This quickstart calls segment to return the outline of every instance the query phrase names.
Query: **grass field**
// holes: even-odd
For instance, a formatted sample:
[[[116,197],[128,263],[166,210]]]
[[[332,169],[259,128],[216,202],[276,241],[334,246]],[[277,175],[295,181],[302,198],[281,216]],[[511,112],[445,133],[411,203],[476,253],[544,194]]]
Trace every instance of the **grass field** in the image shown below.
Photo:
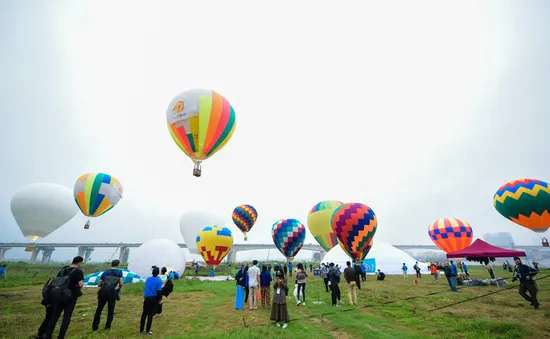
[[[425,275],[415,287],[411,276],[406,280],[401,276],[388,276],[386,281],[380,282],[369,276],[359,293],[359,306],[348,306],[344,283],[340,284],[345,305],[337,309],[330,306],[330,294],[325,292],[321,279],[309,276],[307,287],[307,306],[296,307],[293,298],[289,300],[290,326],[286,329],[277,328],[269,320],[269,311],[260,309],[256,312],[237,311],[233,308],[235,289],[235,282],[206,282],[182,280],[175,281],[175,290],[164,303],[163,316],[153,321],[153,336],[160,338],[345,338],[514,338],[550,338],[550,277],[539,282],[540,288],[539,299],[542,309],[536,310],[517,294],[517,286],[508,281],[515,288],[508,289],[492,287],[461,287],[458,293],[451,293],[445,280],[436,281],[429,275]],[[40,305],[42,285],[49,276],[57,272],[58,266],[15,264],[8,269],[8,280],[0,280],[0,338],[32,338],[44,317],[44,308]],[[108,332],[101,330],[93,334],[91,324],[96,304],[96,289],[86,288],[77,305],[67,334],[67,338],[139,338],[139,320],[141,312],[143,284],[125,285],[122,295],[122,299],[117,305],[112,329]],[[501,292],[431,312],[435,308],[463,301],[497,291]],[[84,274],[94,272],[105,267],[100,265],[83,265]],[[473,276],[484,277],[484,271],[471,266]],[[311,302],[317,300],[318,291],[324,304],[316,305]],[[550,270],[542,270],[538,277],[550,276]],[[504,277],[510,277],[498,267],[496,273]],[[206,275],[207,269],[200,273]]]

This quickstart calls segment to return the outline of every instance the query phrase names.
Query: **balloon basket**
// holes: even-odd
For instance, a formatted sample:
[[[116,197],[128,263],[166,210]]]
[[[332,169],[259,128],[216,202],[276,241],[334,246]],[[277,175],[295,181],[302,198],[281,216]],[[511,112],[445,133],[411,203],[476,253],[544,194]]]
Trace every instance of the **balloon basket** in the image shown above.
[[[246,235],[244,238],[244,241],[247,241],[248,239],[248,237]]]
[[[36,246],[28,246],[25,248],[25,252],[30,252],[34,251],[35,247]]]
[[[193,175],[196,177],[201,177],[201,169],[200,164],[195,164],[193,171]]]
[[[89,220],[85,223],[84,228],[85,230],[86,228],[86,230],[90,228],[90,221]]]

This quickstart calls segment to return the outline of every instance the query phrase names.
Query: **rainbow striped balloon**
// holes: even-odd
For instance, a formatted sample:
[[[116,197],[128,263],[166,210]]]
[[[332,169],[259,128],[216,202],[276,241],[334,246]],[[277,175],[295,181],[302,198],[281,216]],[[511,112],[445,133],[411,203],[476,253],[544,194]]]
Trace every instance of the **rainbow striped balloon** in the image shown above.
[[[495,208],[501,215],[517,224],[541,234],[550,228],[550,185],[540,180],[532,179],[520,179],[511,181],[501,186],[492,199]]]
[[[257,210],[253,206],[249,205],[243,205],[236,207],[232,213],[232,217],[233,221],[239,230],[243,232],[245,236],[245,240],[247,240],[247,234],[256,222],[258,215]]]
[[[272,228],[272,236],[274,243],[281,253],[291,262],[302,247],[306,236],[306,230],[303,224],[301,224],[297,219],[281,219],[274,224]]]
[[[225,146],[230,139],[235,129],[236,124],[235,113],[233,108],[226,98],[211,90],[199,89],[194,89],[178,94],[171,102],[167,110],[167,122],[170,133],[173,139],[180,149],[197,165],[202,161],[207,159]]]
[[[372,241],[377,229],[377,218],[373,210],[369,207],[360,203],[347,203],[339,206],[335,209],[331,218],[332,227],[338,238],[340,244],[347,254],[354,260],[362,261],[369,252],[372,245]]]
[[[343,204],[342,202],[330,200],[328,201],[323,201],[316,204],[309,212],[307,220],[308,228],[316,240],[327,252],[338,244],[338,238],[332,228],[331,221],[332,214],[337,207]]]
[[[74,195],[76,203],[83,214],[89,217],[97,217],[105,213],[114,207],[120,200],[122,198],[123,190],[121,183],[114,177],[103,173],[87,173],[78,178],[74,186]]]
[[[438,247],[446,253],[450,253],[462,250],[471,245],[473,238],[473,231],[470,225],[465,221],[458,218],[441,218],[431,223],[428,232],[431,239]]]

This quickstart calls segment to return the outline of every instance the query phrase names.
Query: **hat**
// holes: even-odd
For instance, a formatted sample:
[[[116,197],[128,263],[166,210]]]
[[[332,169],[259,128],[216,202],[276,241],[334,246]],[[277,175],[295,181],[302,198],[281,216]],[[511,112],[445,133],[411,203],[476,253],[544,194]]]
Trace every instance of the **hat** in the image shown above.
[[[522,260],[520,258],[516,256],[517,257],[512,258],[515,260]]]

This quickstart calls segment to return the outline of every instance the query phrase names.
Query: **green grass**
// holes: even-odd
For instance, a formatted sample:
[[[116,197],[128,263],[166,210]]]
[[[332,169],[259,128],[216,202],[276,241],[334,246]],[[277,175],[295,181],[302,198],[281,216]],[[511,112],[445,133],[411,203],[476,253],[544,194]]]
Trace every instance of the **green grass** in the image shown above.
[[[330,295],[325,292],[321,279],[309,277],[307,287],[307,306],[296,307],[290,298],[288,306],[292,321],[287,329],[276,328],[269,320],[269,311],[260,308],[257,312],[237,311],[233,308],[235,289],[235,282],[204,282],[181,279],[175,282],[175,292],[164,302],[163,316],[153,321],[154,336],[160,338],[275,338],[283,337],[296,338],[421,338],[550,338],[550,297],[547,291],[550,286],[550,278],[539,281],[541,309],[536,311],[519,296],[516,288],[505,290],[501,288],[502,292],[432,312],[429,310],[499,290],[495,287],[463,287],[459,293],[451,293],[445,281],[436,282],[427,274],[415,287],[411,276],[405,281],[402,276],[388,276],[385,282],[377,282],[372,275],[359,293],[359,306],[330,307]],[[57,271],[59,266],[15,264],[8,269],[8,280],[0,280],[0,338],[28,338],[34,335],[44,316],[44,308],[40,304],[41,288],[46,279]],[[68,333],[68,338],[139,338],[139,320],[141,312],[143,283],[124,286],[121,301],[117,305],[113,328],[110,332],[100,331],[94,334],[91,330],[91,323],[96,304],[95,289],[84,289],[84,296],[79,299]],[[83,267],[86,274],[102,269],[106,265],[87,265]],[[342,300],[347,302],[346,285],[341,283]],[[324,304],[316,305],[312,303],[317,297],[317,289]],[[472,275],[483,276],[484,272],[472,267]],[[235,268],[219,267],[219,272],[234,272]],[[506,277],[510,275],[497,268],[497,273]],[[207,275],[209,269],[202,269],[200,274]],[[549,270],[540,273],[541,277],[550,274]],[[430,296],[425,295],[434,292],[441,292]]]

